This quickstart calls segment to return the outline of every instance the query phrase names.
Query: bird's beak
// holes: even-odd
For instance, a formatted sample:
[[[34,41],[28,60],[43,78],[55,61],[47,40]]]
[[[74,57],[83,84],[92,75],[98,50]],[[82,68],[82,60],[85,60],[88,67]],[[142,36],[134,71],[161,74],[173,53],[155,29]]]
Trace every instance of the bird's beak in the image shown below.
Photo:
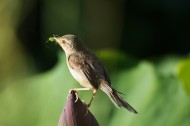
[[[54,41],[59,42],[60,38],[59,40],[60,37],[53,37]]]
[[[52,42],[60,43],[60,37],[56,37],[54,36],[55,37],[51,37],[50,36],[49,41]]]
[[[56,37],[50,37],[49,40],[51,42],[55,42],[56,41],[57,43],[58,38]]]
[[[53,36],[54,37],[50,37],[49,40],[51,42],[55,42],[53,43],[58,44],[62,47],[64,46],[64,42],[66,42],[62,40],[65,39],[63,37]]]
[[[61,37],[52,37],[55,39],[53,40],[57,42],[55,43],[57,43],[61,46],[62,46],[62,42]]]

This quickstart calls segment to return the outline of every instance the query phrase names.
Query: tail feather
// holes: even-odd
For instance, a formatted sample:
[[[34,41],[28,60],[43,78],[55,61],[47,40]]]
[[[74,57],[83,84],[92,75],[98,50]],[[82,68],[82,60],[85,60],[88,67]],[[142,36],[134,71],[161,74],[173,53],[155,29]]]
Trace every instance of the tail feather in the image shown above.
[[[124,101],[120,95],[119,96],[119,92],[112,88],[107,84],[104,82],[105,83],[101,83],[100,86],[100,87],[102,90],[103,91],[107,94],[116,107],[121,108],[119,107],[124,107],[125,108],[129,111],[134,113],[138,113],[134,108],[125,101]]]

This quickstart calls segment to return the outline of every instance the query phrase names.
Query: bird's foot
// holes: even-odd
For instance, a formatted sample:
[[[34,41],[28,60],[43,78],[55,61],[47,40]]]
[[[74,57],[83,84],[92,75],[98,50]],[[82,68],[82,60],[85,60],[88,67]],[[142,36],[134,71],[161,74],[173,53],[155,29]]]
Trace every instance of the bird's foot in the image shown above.
[[[79,97],[78,96],[78,92],[75,90],[71,89],[70,91],[69,89],[69,95],[67,97],[67,100],[69,100],[69,96],[72,92],[74,92],[76,97],[75,102],[76,103],[78,101]]]

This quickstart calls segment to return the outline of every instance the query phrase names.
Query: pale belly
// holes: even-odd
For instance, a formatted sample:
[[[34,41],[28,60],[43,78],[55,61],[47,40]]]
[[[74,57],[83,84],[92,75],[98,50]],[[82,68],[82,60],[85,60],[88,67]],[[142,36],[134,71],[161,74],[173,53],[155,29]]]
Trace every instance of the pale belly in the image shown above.
[[[75,71],[69,67],[70,72],[75,79],[83,86],[87,88],[88,88],[92,89],[93,87],[89,82],[88,80],[82,71],[78,70],[80,71]]]

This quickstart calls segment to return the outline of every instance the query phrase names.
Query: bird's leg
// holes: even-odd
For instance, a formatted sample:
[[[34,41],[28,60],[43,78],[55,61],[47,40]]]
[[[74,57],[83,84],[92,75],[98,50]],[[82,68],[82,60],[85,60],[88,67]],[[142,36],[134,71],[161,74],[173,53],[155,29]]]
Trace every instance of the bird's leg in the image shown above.
[[[97,90],[96,89],[92,89],[93,91],[93,95],[89,103],[90,104],[86,104],[83,100],[83,102],[86,106],[86,111],[84,115],[85,117],[88,113],[88,109],[91,105],[92,102],[94,98],[97,93]]]
[[[89,103],[88,105],[87,103],[88,109],[90,107],[92,102],[94,98],[97,93],[97,89],[91,89],[93,90],[93,94],[91,99]]]
[[[82,91],[82,90],[92,90],[90,88],[74,88],[74,89],[71,89],[69,90],[69,94],[71,93],[72,91],[75,91],[76,99],[75,102],[77,102],[78,99],[78,94],[77,91]],[[67,99],[70,99],[67,97]],[[69,96],[69,95],[68,95]]]

